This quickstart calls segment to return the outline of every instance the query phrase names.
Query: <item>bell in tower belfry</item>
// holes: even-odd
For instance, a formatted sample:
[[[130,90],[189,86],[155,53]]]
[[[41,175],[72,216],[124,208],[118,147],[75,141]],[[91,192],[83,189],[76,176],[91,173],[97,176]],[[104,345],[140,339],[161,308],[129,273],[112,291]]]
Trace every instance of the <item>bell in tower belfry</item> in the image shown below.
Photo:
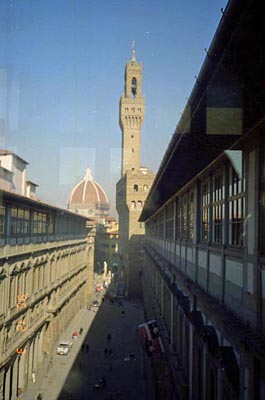
[[[120,125],[122,132],[122,176],[128,171],[137,171],[140,167],[140,149],[141,129],[145,114],[145,100],[141,93],[142,79],[142,63],[138,63],[136,59],[135,44],[133,41],[132,52],[132,59],[126,63],[125,72],[125,93],[121,96],[120,103]]]

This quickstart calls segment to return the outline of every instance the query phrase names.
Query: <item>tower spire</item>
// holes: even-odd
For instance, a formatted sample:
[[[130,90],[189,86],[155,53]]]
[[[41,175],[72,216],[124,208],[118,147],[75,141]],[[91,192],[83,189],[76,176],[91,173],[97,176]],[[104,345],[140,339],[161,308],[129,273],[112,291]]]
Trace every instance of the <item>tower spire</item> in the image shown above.
[[[134,62],[136,62],[135,46],[135,42],[133,39],[132,44],[132,57],[131,61]]]

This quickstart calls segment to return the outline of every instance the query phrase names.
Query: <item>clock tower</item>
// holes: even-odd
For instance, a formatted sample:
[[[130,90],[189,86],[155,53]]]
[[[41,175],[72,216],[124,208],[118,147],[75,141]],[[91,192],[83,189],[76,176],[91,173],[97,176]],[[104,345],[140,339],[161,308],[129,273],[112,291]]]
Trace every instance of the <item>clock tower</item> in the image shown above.
[[[138,221],[148,193],[154,178],[154,173],[147,168],[140,165],[140,159],[141,128],[144,120],[145,112],[145,100],[142,94],[142,64],[136,61],[135,49],[133,42],[132,56],[131,60],[126,63],[125,70],[125,79],[124,92],[120,98],[119,119],[122,136],[122,146],[121,177],[116,186],[116,206],[119,216],[119,245],[121,264],[121,274],[120,279],[122,279],[130,296],[137,297],[141,296],[141,275],[143,260],[143,242],[145,231],[145,227],[143,223]]]
[[[144,120],[145,112],[145,100],[143,95],[142,97],[142,63],[137,63],[135,52],[134,43],[133,41],[132,59],[126,63],[125,72],[125,77],[124,94],[121,96],[119,113],[120,117],[120,126],[122,133],[122,166],[121,171],[122,177],[129,170],[134,171],[138,170],[140,166],[140,156],[141,128]]]

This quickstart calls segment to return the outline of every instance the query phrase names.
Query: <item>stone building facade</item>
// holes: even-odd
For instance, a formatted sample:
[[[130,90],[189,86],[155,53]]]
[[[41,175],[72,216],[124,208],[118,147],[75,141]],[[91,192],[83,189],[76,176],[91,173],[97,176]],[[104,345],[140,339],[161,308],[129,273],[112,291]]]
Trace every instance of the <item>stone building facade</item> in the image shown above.
[[[96,228],[95,247],[95,271],[100,274],[104,268],[104,262],[107,263],[107,268],[111,271],[114,264],[120,264],[119,247],[119,229],[118,222],[112,217],[106,217],[104,223],[100,224],[97,224]]]
[[[264,191],[265,185],[264,98],[263,73],[259,67],[265,63],[264,41],[265,31],[261,16],[261,4],[255,1],[238,1],[230,0],[226,8],[184,112],[162,162],[140,218],[146,225],[143,279],[145,289],[145,301],[148,317],[158,319],[167,352],[165,356],[172,370],[173,387],[176,398],[186,400],[265,400],[265,275],[264,271],[265,239],[265,212]]]
[[[135,51],[133,48],[132,59],[126,63],[125,74],[125,84],[124,93],[121,97],[120,102],[120,126],[122,133],[122,175],[116,186],[116,206],[119,216],[119,227],[120,251],[129,291],[131,295],[140,295],[140,289],[139,272],[141,271],[142,255],[142,239],[145,232],[144,224],[137,222],[154,178],[152,171],[145,167],[141,167],[140,158],[141,128],[144,120],[145,112],[145,100],[142,94],[142,64],[136,61]]]
[[[33,375],[37,376],[45,360],[52,356],[52,350],[55,343],[70,321],[76,314],[80,307],[86,305],[92,296],[94,253],[94,238],[92,232],[87,231],[86,223],[87,219],[81,216],[10,191],[0,190],[0,197],[0,358],[0,398],[7,400],[16,399],[18,394],[22,394],[25,389],[33,379]]]

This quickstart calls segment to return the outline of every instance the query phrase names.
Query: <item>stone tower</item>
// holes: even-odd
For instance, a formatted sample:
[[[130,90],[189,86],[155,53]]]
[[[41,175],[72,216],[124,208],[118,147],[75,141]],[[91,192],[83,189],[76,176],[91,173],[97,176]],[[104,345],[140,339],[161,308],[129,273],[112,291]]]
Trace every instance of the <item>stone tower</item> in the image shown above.
[[[135,49],[133,44],[132,59],[126,63],[124,93],[120,98],[119,120],[122,133],[122,159],[121,178],[116,186],[116,206],[119,216],[119,230],[121,262],[126,283],[130,296],[141,296],[141,288],[142,248],[145,228],[143,223],[138,222],[144,203],[154,178],[154,174],[148,168],[140,166],[140,158],[141,128],[144,120],[145,112],[145,100],[142,94],[142,64],[136,61]]]
[[[140,138],[142,124],[144,120],[145,112],[145,100],[141,93],[142,85],[142,63],[137,63],[136,59],[135,50],[133,44],[132,59],[126,63],[125,74],[125,80],[124,93],[121,97],[120,102],[120,127],[122,131],[122,171],[121,169],[122,176],[125,175],[128,170],[137,170],[140,166],[140,146],[141,136]]]

